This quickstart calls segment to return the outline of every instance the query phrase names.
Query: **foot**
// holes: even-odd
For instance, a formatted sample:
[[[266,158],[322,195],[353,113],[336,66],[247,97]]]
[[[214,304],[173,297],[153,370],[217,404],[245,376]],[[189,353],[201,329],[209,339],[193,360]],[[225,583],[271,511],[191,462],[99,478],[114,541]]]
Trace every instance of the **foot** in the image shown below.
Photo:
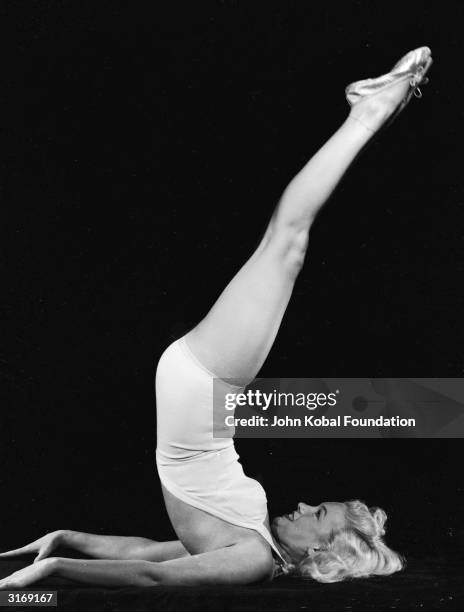
[[[409,77],[397,82],[377,93],[366,97],[355,104],[351,108],[349,116],[373,132],[377,131],[392,115],[407,96],[411,88]]]

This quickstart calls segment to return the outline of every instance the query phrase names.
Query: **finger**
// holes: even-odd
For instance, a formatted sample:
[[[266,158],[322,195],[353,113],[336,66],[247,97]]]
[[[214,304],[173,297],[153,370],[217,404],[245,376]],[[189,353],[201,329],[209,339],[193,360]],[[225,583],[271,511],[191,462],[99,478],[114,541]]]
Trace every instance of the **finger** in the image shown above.
[[[23,547],[16,549],[0,553],[0,557],[6,557],[29,553],[34,552],[33,544],[30,544]]]
[[[5,579],[0,581],[0,590],[4,589],[8,589],[13,588],[14,585],[13,585],[12,581]]]
[[[14,574],[12,574],[1,580],[0,581],[0,589],[2,589],[13,588],[15,583],[14,580]]]
[[[25,586],[27,586],[27,584],[22,584],[22,582],[18,580],[14,579],[9,579],[4,581],[0,581],[0,590],[4,590],[6,589],[10,590],[17,589],[21,589]]]

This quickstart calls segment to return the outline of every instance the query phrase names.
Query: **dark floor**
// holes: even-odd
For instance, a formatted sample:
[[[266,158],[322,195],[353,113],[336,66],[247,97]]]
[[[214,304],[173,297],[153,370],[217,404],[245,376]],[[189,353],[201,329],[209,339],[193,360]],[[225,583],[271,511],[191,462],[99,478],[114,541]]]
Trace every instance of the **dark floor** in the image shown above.
[[[63,579],[47,579],[36,587],[50,586],[58,590],[58,608],[65,610],[106,611],[189,610],[213,611],[232,610],[236,611],[255,610],[391,610],[419,609],[426,610],[440,609],[453,610],[463,609],[464,602],[463,566],[457,557],[444,559],[410,559],[406,571],[388,578],[376,578],[329,585],[283,578],[265,585],[237,587],[181,587],[128,588],[114,589],[77,586]],[[0,562],[0,578],[32,562],[32,557]]]

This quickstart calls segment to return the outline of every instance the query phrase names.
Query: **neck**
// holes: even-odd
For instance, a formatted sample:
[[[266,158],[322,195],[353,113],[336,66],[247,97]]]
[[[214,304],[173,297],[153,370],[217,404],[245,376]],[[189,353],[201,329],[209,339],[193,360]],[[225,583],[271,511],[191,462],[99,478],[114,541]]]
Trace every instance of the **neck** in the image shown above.
[[[293,560],[289,550],[285,545],[281,543],[277,537],[277,536],[272,530],[271,533],[274,542],[281,555],[285,561],[285,562],[290,563],[288,564],[293,563]]]

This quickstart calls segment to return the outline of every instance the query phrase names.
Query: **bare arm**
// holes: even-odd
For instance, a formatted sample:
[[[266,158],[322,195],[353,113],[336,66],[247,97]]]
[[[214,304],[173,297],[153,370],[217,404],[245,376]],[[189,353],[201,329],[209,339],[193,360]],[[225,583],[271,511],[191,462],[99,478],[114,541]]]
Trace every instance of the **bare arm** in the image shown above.
[[[56,558],[52,574],[81,582],[106,586],[130,585],[138,586],[178,585],[189,586],[215,584],[246,584],[265,579],[271,575],[273,564],[272,555],[267,546],[250,541],[217,550],[163,562],[135,561],[103,561]]]
[[[158,542],[142,537],[134,537],[99,535],[91,534],[68,530],[59,530],[48,534],[29,544],[20,548],[0,553],[0,558],[5,558],[25,554],[37,553],[36,562],[49,557],[58,546],[65,546],[76,550],[94,558],[119,560],[128,559],[133,559],[153,561],[163,561],[189,555],[180,541]]]
[[[56,576],[63,577],[82,583],[111,587],[122,586],[144,586],[177,585],[189,586],[215,584],[247,584],[259,581],[270,577],[273,567],[272,555],[268,545],[251,540],[217,550],[163,562],[153,562],[141,560],[87,560],[52,557],[40,561],[16,572],[0,581],[0,589],[24,588],[44,578]]]
[[[0,580],[0,589],[22,589],[49,577],[61,576],[83,583],[105,586],[154,586],[147,569],[151,562],[135,560],[87,560],[49,557],[23,568]]]
[[[147,538],[90,534],[65,529],[62,533],[60,544],[78,551],[95,558],[100,559],[109,559],[118,560],[136,558],[132,556],[136,550],[141,550],[148,545],[153,542]]]
[[[180,541],[159,542],[143,537],[134,537],[98,535],[65,530],[63,536],[62,544],[98,559],[129,560],[163,561],[185,556],[189,554]]]

